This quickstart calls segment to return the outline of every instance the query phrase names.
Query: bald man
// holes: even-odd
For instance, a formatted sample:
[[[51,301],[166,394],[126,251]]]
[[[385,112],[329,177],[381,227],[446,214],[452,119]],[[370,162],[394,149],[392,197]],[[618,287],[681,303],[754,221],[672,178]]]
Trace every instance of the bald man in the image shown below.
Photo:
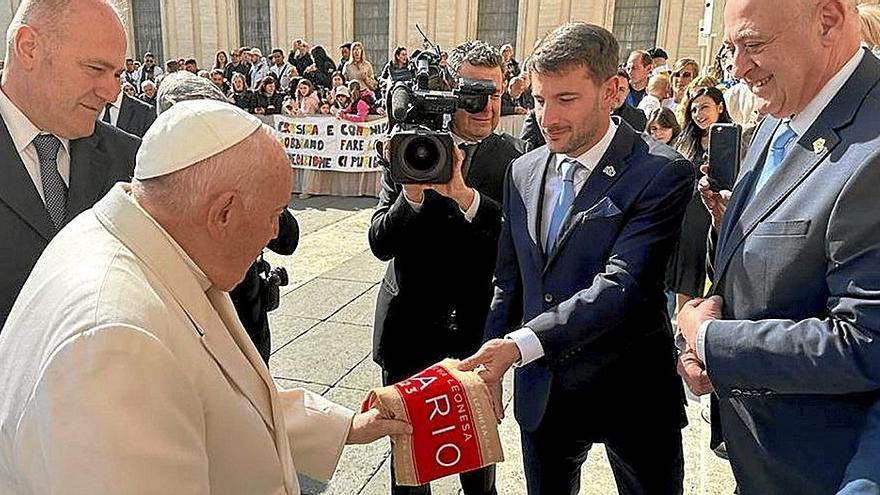
[[[329,480],[346,443],[367,443],[390,433],[409,433],[408,424],[384,418],[375,410],[357,414],[303,390],[277,390],[267,368],[235,314],[228,291],[241,281],[254,259],[278,231],[278,217],[290,198],[291,173],[287,156],[268,126],[225,101],[182,101],[160,116],[144,137],[132,184],[118,183],[102,200],[63,229],[42,255],[15,304],[0,339],[0,493],[7,495],[46,493],[82,494],[299,494],[298,475],[317,480]],[[53,312],[39,311],[50,304]]]
[[[19,6],[7,32],[7,58],[0,85],[0,263],[0,327],[5,320],[21,287],[42,251],[59,230],[78,214],[91,206],[117,182],[130,180],[140,140],[96,119],[108,103],[116,100],[120,86],[119,78],[125,62],[126,39],[119,13],[103,0],[24,0]]]
[[[756,131],[733,192],[713,193],[704,177],[699,187],[719,229],[711,299],[688,302],[678,315],[679,326],[688,348],[681,355],[679,370],[693,391],[703,393],[713,389],[720,406],[712,427],[720,427],[741,494],[770,493],[833,494],[844,481],[854,479],[865,465],[880,466],[876,436],[866,435],[859,456],[871,462],[856,463],[844,479],[845,468],[856,452],[870,405],[880,397],[880,216],[876,212],[877,185],[880,181],[880,61],[861,48],[855,0],[727,0],[724,13],[725,43],[734,49],[734,74],[756,94],[760,112],[768,114]]]

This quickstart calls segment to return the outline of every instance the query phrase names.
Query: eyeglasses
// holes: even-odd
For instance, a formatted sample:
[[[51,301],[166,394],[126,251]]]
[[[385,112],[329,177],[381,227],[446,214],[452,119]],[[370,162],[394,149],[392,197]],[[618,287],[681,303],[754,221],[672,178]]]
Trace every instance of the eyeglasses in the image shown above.
[[[672,77],[690,78],[693,77],[693,73],[686,71],[679,71],[681,72],[676,72],[672,73]]]

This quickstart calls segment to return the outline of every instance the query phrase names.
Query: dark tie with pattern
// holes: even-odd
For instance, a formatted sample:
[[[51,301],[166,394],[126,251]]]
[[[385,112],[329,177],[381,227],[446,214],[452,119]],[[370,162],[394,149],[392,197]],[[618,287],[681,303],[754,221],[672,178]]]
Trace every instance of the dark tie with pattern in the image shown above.
[[[58,169],[57,162],[57,157],[61,142],[56,136],[49,134],[39,134],[32,140],[39,159],[44,200],[47,210],[52,221],[56,228],[60,229],[65,218],[68,193],[68,189]]]

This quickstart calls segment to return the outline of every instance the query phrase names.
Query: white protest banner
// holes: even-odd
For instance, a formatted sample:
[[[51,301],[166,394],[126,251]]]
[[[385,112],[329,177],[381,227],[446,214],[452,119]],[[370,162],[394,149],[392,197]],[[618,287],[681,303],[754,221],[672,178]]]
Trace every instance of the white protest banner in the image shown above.
[[[350,172],[378,171],[381,167],[376,157],[375,143],[384,136],[387,129],[387,117],[360,123],[349,122],[331,116],[309,117],[290,117],[275,115],[273,119],[273,126],[290,159],[293,168]]]

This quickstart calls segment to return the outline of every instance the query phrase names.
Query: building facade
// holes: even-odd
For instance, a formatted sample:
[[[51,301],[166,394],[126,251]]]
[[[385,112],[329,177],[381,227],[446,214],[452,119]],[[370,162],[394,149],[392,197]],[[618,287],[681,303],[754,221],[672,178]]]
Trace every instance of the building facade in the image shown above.
[[[468,39],[479,38],[496,44],[511,43],[518,61],[524,59],[541,36],[562,23],[578,20],[601,25],[613,31],[621,42],[622,58],[632,48],[664,47],[672,59],[688,56],[706,62],[712,61],[720,41],[720,16],[724,0],[117,0],[124,11],[127,25],[129,54],[138,59],[149,50],[160,60],[172,58],[196,58],[203,69],[212,67],[216,52],[238,46],[257,46],[265,51],[276,47],[289,50],[292,40],[299,38],[324,46],[333,58],[338,58],[337,46],[348,41],[362,40],[367,48],[367,54],[378,70],[396,46],[421,48],[424,40],[417,26],[435,43],[446,49]],[[20,0],[0,0],[0,25],[7,26]]]

